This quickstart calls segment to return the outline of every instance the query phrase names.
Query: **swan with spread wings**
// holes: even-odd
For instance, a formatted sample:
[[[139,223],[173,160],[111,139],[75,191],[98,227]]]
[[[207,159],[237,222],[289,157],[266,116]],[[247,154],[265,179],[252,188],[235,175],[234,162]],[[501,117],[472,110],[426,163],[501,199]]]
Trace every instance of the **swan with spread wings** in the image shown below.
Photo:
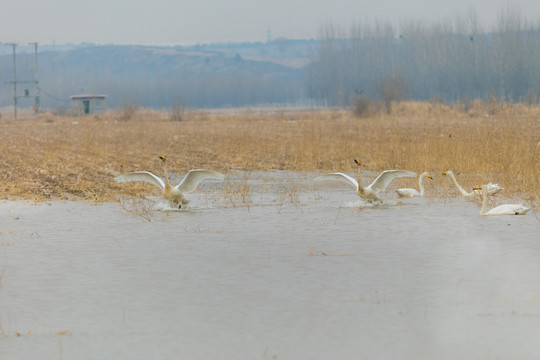
[[[188,173],[179,184],[173,187],[169,182],[167,168],[167,160],[165,156],[158,157],[161,159],[164,165],[164,180],[153,174],[147,171],[137,171],[121,175],[115,178],[115,182],[122,182],[143,181],[154,185],[160,189],[165,199],[178,205],[179,208],[185,205],[189,202],[184,195],[191,192],[205,179],[210,179],[223,180],[225,176],[212,170],[198,169],[190,170]]]
[[[322,180],[331,179],[341,181],[351,185],[356,189],[355,192],[360,197],[371,202],[377,201],[382,203],[382,199],[378,195],[386,189],[392,180],[403,177],[415,177],[418,175],[413,172],[405,170],[387,170],[382,172],[371,184],[366,187],[362,186],[361,175],[361,162],[355,159],[354,161],[358,167],[357,176],[358,181],[346,174],[342,173],[330,173],[318,177],[314,180]]]

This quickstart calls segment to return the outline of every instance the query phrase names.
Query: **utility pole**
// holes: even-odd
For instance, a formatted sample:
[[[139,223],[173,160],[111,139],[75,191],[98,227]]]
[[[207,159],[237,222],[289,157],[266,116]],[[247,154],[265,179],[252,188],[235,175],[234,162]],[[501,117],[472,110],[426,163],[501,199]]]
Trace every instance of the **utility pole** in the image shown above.
[[[35,104],[33,108],[35,114],[39,111],[40,101],[40,91],[38,77],[38,44],[39,43],[35,42],[29,44],[34,45],[35,53]]]
[[[34,83],[35,87],[35,93],[34,95],[35,103],[33,107],[34,112],[37,113],[39,109],[40,101],[40,92],[38,76],[38,43],[36,42],[34,43],[30,43],[30,45],[34,45],[35,55],[35,79],[30,81],[17,81],[16,68],[16,47],[19,45],[15,43],[8,43],[4,45],[8,46],[12,46],[13,50],[13,81],[8,83],[14,84],[13,85],[14,111],[14,115],[15,121],[17,118],[17,108],[18,98],[26,98],[30,97],[29,90],[25,89],[23,96],[17,96],[17,84]]]
[[[15,51],[17,44],[15,43],[7,43],[6,46],[12,46],[13,50],[13,83],[12,81],[13,87],[14,108],[14,118],[17,119],[17,90],[16,69],[16,51]]]

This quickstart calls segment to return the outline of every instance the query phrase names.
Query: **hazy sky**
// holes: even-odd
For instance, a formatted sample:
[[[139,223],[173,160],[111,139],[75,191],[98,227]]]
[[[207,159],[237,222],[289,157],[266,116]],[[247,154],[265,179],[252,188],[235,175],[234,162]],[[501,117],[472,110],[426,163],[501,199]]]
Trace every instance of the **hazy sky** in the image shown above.
[[[331,23],[346,27],[354,21],[372,23],[376,21],[389,22],[397,26],[401,20],[426,20],[435,22],[474,10],[477,14],[482,25],[489,28],[496,20],[497,14],[511,6],[529,19],[540,20],[540,0],[434,0],[269,0],[265,1],[251,0],[49,0],[0,0],[0,42],[18,42],[22,44],[36,41],[42,44],[55,44],[90,42],[100,44],[140,44],[169,45],[223,42],[266,41],[269,28],[273,38],[281,37],[294,38],[316,38],[321,25]]]

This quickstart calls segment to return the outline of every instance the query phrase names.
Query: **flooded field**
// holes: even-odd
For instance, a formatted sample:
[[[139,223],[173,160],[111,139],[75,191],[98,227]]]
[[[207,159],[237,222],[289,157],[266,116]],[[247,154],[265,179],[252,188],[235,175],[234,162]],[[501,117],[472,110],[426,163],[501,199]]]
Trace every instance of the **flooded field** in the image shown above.
[[[163,205],[157,196],[138,202],[91,204],[82,202],[0,203],[0,359],[465,359],[539,359],[540,314],[540,221],[532,209],[526,216],[479,216],[479,204],[459,197],[449,182],[436,179],[436,185],[426,185],[427,198],[398,200],[394,191],[401,182],[395,181],[385,195],[385,205],[365,206],[348,186],[340,183],[310,182],[314,175],[285,172],[257,173],[236,172],[225,183],[205,182],[191,196],[190,208],[175,211]],[[509,202],[497,194],[497,204]]]

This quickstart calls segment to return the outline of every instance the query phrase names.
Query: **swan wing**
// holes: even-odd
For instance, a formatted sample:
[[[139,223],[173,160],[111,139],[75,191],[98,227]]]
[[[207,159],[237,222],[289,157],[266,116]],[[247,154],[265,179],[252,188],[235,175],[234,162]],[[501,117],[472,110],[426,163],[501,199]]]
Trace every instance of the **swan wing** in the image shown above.
[[[413,172],[405,170],[386,170],[381,173],[373,182],[372,184],[367,187],[369,189],[375,192],[379,192],[385,190],[392,180],[403,177],[415,177],[418,175]]]
[[[514,209],[516,210],[516,214],[519,215],[526,214],[530,209],[530,208],[520,204],[518,208]]]
[[[486,215],[522,215],[527,213],[530,209],[526,207],[521,204],[504,204],[506,205],[501,205],[494,208],[487,212]]]
[[[397,189],[396,191],[399,197],[411,197],[420,196],[420,194],[416,189],[408,188],[400,188],[402,189]]]
[[[486,186],[488,193],[488,195],[494,195],[500,191],[504,189],[497,184],[492,183],[488,183]]]
[[[492,183],[489,183],[483,186],[483,188],[485,188],[487,192],[487,195],[492,196],[505,189],[496,184]],[[468,195],[477,194],[481,194],[481,191],[479,190],[474,190]]]
[[[196,169],[194,170],[190,170],[181,182],[174,188],[178,190],[182,193],[189,193],[195,190],[199,183],[208,178],[219,180],[223,180],[225,175],[210,170],[200,169]]]
[[[347,184],[351,185],[356,189],[358,189],[358,183],[355,179],[348,175],[343,173],[327,173],[329,174],[322,175],[314,179],[315,181],[327,180],[331,179],[347,183]]]
[[[115,182],[124,182],[141,181],[149,183],[154,185],[163,190],[165,185],[162,179],[151,173],[146,171],[136,171],[115,177]]]

